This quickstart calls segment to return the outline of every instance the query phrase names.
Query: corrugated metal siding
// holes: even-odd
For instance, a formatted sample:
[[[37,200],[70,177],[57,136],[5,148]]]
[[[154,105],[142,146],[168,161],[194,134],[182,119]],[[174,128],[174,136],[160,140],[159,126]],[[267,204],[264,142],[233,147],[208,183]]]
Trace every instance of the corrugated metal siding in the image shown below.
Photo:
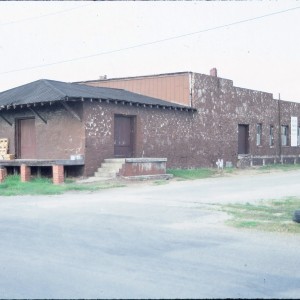
[[[191,105],[190,97],[189,76],[188,72],[183,74],[177,74],[158,76],[153,76],[129,78],[106,80],[92,81],[88,82],[84,82],[84,84],[99,87],[119,88],[127,90],[133,92],[160,99],[187,106]]]

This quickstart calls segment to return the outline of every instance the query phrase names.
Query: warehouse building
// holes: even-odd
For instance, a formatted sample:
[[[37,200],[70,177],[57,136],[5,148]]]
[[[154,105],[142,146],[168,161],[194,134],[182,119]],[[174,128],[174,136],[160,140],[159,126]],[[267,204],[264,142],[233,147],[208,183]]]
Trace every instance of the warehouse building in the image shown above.
[[[110,79],[105,78],[77,83],[70,83],[47,80],[40,80],[0,93],[0,138],[9,139],[9,151],[16,159],[12,161],[2,160],[0,164],[10,171],[20,167],[24,161],[31,166],[33,171],[40,172],[54,165],[62,165],[66,175],[77,175],[92,176],[107,158],[167,158],[167,168],[177,168],[215,167],[217,161],[223,160],[225,166],[240,166],[270,164],[278,162],[293,163],[300,163],[299,130],[300,104],[276,99],[269,93],[236,87],[231,80],[219,78],[216,69],[212,69],[209,75],[187,72],[135,77]]]

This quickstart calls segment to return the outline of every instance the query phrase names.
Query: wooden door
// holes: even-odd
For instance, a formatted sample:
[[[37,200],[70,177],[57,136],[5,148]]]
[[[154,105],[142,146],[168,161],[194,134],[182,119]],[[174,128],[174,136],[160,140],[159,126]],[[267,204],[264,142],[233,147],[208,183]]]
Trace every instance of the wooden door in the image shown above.
[[[115,115],[114,122],[114,156],[116,157],[120,157],[124,158],[133,156],[133,149],[134,127],[134,121],[133,117],[123,116],[119,115]]]
[[[239,124],[238,127],[238,154],[248,154],[249,152],[249,125],[245,125]]]
[[[29,118],[27,119],[22,119],[18,120],[17,126],[17,154],[18,158],[25,159],[31,159],[36,158],[36,142],[35,123],[35,119],[33,118]]]

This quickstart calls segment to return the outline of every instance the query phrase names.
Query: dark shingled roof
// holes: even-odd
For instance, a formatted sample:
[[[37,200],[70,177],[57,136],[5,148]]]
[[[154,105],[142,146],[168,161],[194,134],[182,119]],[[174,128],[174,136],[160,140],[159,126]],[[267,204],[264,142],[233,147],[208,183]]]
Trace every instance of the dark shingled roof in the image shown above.
[[[24,105],[27,104],[52,102],[66,100],[91,99],[99,99],[121,101],[150,105],[156,105],[175,108],[182,108],[190,110],[194,110],[193,108],[184,106],[166,101],[146,96],[120,89],[97,87],[74,83],[69,83],[42,79],[0,93],[0,107]]]

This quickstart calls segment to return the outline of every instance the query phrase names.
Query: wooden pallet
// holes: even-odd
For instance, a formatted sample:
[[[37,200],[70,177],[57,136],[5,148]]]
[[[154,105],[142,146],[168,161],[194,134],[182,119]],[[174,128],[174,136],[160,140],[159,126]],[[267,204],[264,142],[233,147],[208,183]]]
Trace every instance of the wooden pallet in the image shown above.
[[[4,156],[3,154],[3,159],[6,160],[14,160],[15,159],[15,155],[13,154],[5,154]]]
[[[0,155],[6,155],[8,151],[7,149],[0,149]]]
[[[0,141],[0,160],[11,160],[15,159],[15,158],[14,154],[9,154],[8,151],[8,139],[6,138],[1,138]]]
[[[4,138],[6,139],[0,139],[0,148],[7,148],[8,146],[8,139]]]

